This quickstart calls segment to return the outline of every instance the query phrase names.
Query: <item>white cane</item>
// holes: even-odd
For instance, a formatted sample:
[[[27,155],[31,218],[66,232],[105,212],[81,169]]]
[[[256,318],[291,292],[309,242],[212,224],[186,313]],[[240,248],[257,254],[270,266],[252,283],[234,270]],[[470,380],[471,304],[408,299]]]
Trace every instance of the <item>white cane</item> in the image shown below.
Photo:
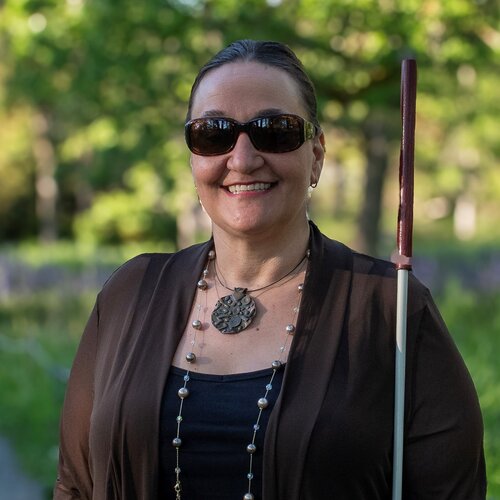
[[[411,269],[413,216],[414,166],[415,121],[417,69],[416,61],[412,59],[406,59],[402,61],[401,84],[401,108],[402,130],[399,172],[399,181],[400,189],[397,234],[398,252],[394,259],[397,271],[397,305],[396,328],[395,371],[394,424],[393,480],[392,500],[402,500],[403,468],[404,413],[405,387],[406,336],[407,324],[408,274]]]

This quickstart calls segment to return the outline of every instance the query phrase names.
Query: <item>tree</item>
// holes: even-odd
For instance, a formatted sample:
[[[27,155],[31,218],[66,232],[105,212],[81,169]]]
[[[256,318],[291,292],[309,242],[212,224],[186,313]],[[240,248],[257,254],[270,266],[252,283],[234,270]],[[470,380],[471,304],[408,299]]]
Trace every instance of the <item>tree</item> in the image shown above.
[[[328,159],[324,178],[342,183],[344,191],[335,206],[321,190],[312,208],[319,214],[343,204],[342,217],[356,221],[359,227],[356,248],[376,254],[380,236],[386,229],[387,207],[394,214],[390,227],[395,226],[395,203],[383,195],[386,184],[396,193],[394,183],[399,143],[399,85],[401,60],[407,56],[417,57],[419,68],[417,139],[417,203],[416,215],[424,221],[458,212],[491,210],[500,187],[497,165],[498,143],[493,132],[499,104],[491,98],[500,80],[494,69],[499,50],[498,13],[493,0],[412,1],[320,0],[249,0],[243,8],[238,0],[170,0],[161,3],[99,0],[34,1],[7,0],[1,7],[0,42],[3,64],[1,84],[5,116],[30,116],[29,121],[49,124],[49,128],[32,129],[32,143],[46,145],[19,153],[33,197],[42,195],[31,180],[41,175],[52,198],[39,213],[38,231],[42,232],[42,213],[53,214],[51,224],[63,236],[73,236],[75,231],[94,235],[97,241],[154,238],[176,240],[175,219],[186,221],[188,213],[197,213],[197,202],[191,185],[187,151],[183,144],[182,127],[190,86],[199,67],[216,51],[236,38],[276,39],[288,43],[299,55],[317,86],[321,117],[328,139]],[[0,167],[12,172],[14,151],[0,152]],[[157,185],[152,196],[130,179],[145,178]],[[19,237],[20,233],[4,230],[4,234]],[[182,245],[193,237],[184,233]],[[128,208],[134,206],[134,225]],[[2,220],[11,219],[4,210]],[[113,212],[113,223],[106,216]],[[478,181],[485,176],[487,185]]]

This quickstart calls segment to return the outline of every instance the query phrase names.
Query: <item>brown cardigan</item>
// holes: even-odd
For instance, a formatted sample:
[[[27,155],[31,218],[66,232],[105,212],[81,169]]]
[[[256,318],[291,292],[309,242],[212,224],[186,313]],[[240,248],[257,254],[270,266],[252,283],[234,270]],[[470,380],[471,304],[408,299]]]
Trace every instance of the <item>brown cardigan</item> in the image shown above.
[[[328,239],[311,223],[311,263],[306,279],[299,318],[278,402],[272,412],[265,438],[263,496],[264,500],[387,500],[391,499],[394,349],[396,280],[392,264],[352,252],[342,244]],[[99,295],[81,341],[71,373],[62,414],[59,473],[54,492],[54,499],[135,500],[156,500],[158,480],[159,415],[162,392],[174,352],[188,319],[196,284],[212,242],[171,254],[143,254],[123,265],[108,281]],[[427,290],[414,277],[410,278],[408,325],[404,473],[404,499],[484,500],[486,484],[482,444],[483,432],[481,415],[473,383]]]

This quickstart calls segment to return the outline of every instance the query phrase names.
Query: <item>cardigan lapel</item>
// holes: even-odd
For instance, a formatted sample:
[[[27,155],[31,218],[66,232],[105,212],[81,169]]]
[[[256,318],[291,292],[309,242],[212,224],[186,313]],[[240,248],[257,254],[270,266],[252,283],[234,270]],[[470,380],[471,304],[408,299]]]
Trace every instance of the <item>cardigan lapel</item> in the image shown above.
[[[297,332],[291,347],[280,396],[271,416],[266,435],[264,458],[264,479],[263,496],[264,500],[290,499],[299,500],[301,480],[310,437],[324,398],[334,366],[345,318],[352,278],[352,253],[348,248],[321,235],[318,229],[311,222],[311,260],[305,283],[297,325]]]
[[[121,470],[122,481],[129,485],[122,488],[122,494],[118,496],[124,499],[135,498],[143,500],[158,497],[158,475],[153,473],[159,467],[158,444],[160,407],[167,375],[179,341],[187,323],[196,289],[195,285],[206,262],[208,252],[212,246],[212,241],[198,245],[169,256],[162,254],[152,254],[142,285],[134,324],[131,329],[133,333],[135,346],[132,351],[126,384],[123,388],[123,398],[129,401],[126,419],[120,419],[124,427],[121,433],[134,453],[131,470]]]

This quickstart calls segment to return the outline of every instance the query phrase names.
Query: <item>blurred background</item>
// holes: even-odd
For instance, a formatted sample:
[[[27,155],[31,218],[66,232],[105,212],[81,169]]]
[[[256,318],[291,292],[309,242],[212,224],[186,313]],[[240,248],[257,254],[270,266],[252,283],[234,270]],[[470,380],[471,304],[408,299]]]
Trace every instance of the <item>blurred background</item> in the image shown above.
[[[227,43],[240,38],[273,39],[287,43],[298,54],[317,87],[320,115],[327,139],[327,158],[320,184],[311,199],[310,216],[328,236],[345,242],[357,250],[388,258],[394,249],[398,201],[398,166],[400,135],[399,87],[402,58],[415,57],[418,63],[414,242],[415,274],[430,287],[475,381],[483,411],[490,500],[500,499],[500,149],[499,121],[500,109],[500,4],[495,0],[197,0],[0,0],[0,471],[0,497],[6,493],[5,478],[22,477],[27,489],[7,494],[8,500],[49,498],[57,463],[58,420],[72,358],[97,291],[111,272],[127,258],[145,251],[170,251],[207,238],[210,230],[192,187],[187,149],[183,141],[183,125],[190,88],[199,67]]]

